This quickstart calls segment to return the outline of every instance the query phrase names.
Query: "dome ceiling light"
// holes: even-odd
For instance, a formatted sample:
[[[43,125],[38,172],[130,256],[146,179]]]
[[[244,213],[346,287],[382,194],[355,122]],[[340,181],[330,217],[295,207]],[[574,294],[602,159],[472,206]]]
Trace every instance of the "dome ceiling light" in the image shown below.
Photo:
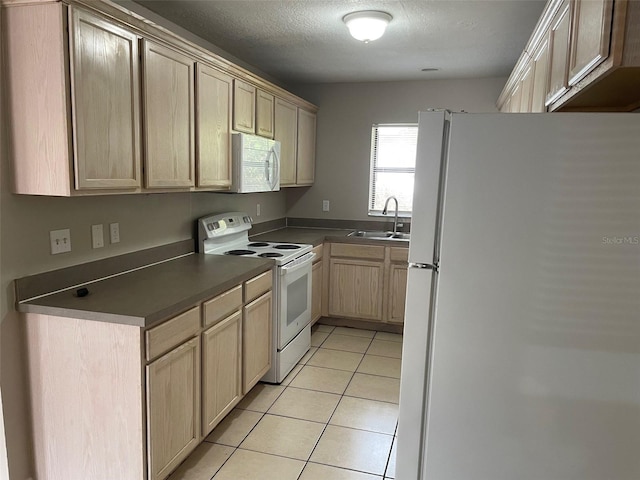
[[[393,18],[389,13],[378,11],[360,11],[345,15],[342,20],[347,26],[352,36],[356,39],[366,43],[378,39],[383,35],[388,24]]]

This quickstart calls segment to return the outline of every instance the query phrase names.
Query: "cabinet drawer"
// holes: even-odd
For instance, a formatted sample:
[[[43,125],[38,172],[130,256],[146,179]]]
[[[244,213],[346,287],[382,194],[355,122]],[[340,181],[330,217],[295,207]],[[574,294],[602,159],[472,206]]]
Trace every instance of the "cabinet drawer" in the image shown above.
[[[245,290],[244,299],[245,303],[250,302],[262,294],[272,289],[272,271],[270,270],[252,279],[245,282]]]
[[[317,246],[312,249],[312,252],[316,254],[316,256],[313,260],[314,264],[322,260],[323,258],[323,246],[322,244]]]
[[[335,243],[331,245],[331,256],[349,257],[353,258],[374,259],[384,260],[385,254],[385,246],[353,244]]]
[[[199,307],[195,307],[151,329],[146,332],[146,359],[149,361],[173,348],[196,334],[200,328],[200,311]]]
[[[408,248],[390,247],[390,258],[391,262],[408,262]]]
[[[208,301],[203,304],[203,318],[204,326],[210,326],[226,317],[233,312],[242,307],[242,286],[238,284],[238,286]]]

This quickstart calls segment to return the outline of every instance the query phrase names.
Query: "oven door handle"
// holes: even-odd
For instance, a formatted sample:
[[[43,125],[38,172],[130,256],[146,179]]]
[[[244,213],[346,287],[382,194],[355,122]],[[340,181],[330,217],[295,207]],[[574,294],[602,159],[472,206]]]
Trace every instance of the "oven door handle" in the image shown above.
[[[310,263],[311,263],[316,256],[316,252],[309,252],[284,266],[279,269],[281,275],[285,275],[290,274],[302,268],[304,268]]]

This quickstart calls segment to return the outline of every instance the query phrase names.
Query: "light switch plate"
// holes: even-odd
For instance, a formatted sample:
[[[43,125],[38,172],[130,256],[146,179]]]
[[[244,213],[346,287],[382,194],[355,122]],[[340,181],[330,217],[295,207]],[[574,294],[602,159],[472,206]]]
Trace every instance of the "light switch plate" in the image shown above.
[[[58,254],[72,251],[71,250],[71,246],[70,229],[63,229],[61,230],[50,231],[50,240],[51,254]]]
[[[120,241],[119,227],[119,223],[110,223],[109,225],[110,239],[110,243],[112,244],[119,243]]]
[[[102,248],[104,245],[104,240],[103,227],[102,223],[97,225],[92,225],[92,245],[94,249],[98,248]]]

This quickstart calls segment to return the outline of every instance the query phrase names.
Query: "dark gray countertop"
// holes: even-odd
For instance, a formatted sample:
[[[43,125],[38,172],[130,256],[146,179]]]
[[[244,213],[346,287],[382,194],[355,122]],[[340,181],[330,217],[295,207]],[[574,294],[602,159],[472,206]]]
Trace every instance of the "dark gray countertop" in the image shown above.
[[[288,227],[277,230],[258,235],[252,236],[250,240],[257,241],[288,242],[293,243],[310,244],[316,246],[321,244],[325,241],[334,242],[363,244],[393,246],[400,247],[408,247],[410,241],[404,240],[384,240],[368,239],[360,237],[348,237],[347,235],[355,230],[353,229],[345,230],[317,228]]]
[[[25,312],[126,324],[145,328],[175,315],[271,268],[274,264],[273,260],[254,258],[242,258],[218,255],[204,255],[195,253],[193,254],[87,284],[90,294],[84,297],[75,296],[76,288],[19,303],[18,311]]]

